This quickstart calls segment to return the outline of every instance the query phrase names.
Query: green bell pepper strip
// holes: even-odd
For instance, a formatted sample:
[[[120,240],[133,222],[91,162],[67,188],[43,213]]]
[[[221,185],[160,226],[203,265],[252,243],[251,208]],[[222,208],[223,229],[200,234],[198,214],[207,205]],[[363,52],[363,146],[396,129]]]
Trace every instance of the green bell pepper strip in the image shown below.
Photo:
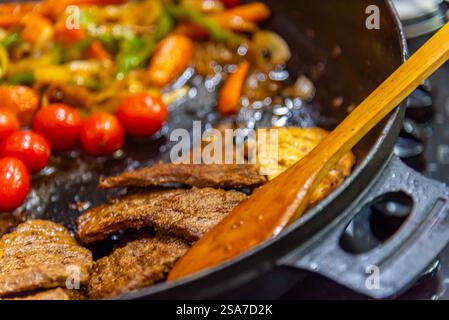
[[[88,34],[88,38],[91,43],[97,40],[101,42],[108,52],[113,53],[117,53],[117,40],[111,32],[102,33],[98,34],[97,32],[98,26],[94,16],[89,12],[85,10],[81,10],[81,19],[80,24],[83,29],[87,30]]]
[[[165,9],[163,11],[157,29],[154,34],[140,37],[133,37],[122,41],[121,50],[117,58],[118,68],[117,77],[119,80],[132,70],[142,65],[150,58],[154,51],[158,42],[164,38],[173,28],[174,22],[172,18]]]
[[[141,56],[143,56],[144,46],[148,48],[144,49],[149,51],[153,49],[151,48],[152,42],[149,38],[145,39],[135,36],[133,38],[127,39],[122,40],[121,45],[120,51],[117,58],[117,63],[118,67],[117,78],[121,78],[134,68],[138,67],[141,62]],[[144,41],[146,44],[144,45]]]
[[[89,32],[92,30],[95,30],[97,27],[97,23],[94,16],[89,12],[85,10],[81,10],[80,17],[80,25],[81,27]]]
[[[97,40],[101,42],[102,44],[106,49],[106,50],[114,55],[116,55],[119,49],[118,43],[119,41],[110,33],[104,33],[96,36]]]
[[[34,84],[38,80],[37,78],[38,76],[33,72],[20,72],[11,76],[7,79],[7,83],[13,85],[26,85],[30,86]],[[83,79],[82,85],[89,89],[94,91],[99,90],[102,86],[98,79],[91,77]],[[68,81],[68,82],[69,83],[79,85],[79,83],[74,80]],[[60,83],[68,83],[64,81]]]
[[[16,31],[9,34],[4,38],[0,41],[0,45],[2,45],[5,49],[9,49],[11,47],[15,44],[21,41],[21,37],[19,32]]]
[[[20,72],[8,77],[7,81],[9,84],[16,85],[27,85],[29,86],[34,84],[36,80],[35,76],[33,72]]]
[[[155,40],[158,41],[162,40],[172,29],[174,25],[174,21],[172,17],[166,9],[165,8],[162,12],[158,26],[158,27],[154,35]]]
[[[12,47],[12,46],[21,41],[21,37],[19,32],[18,31],[14,31],[4,37],[0,42],[0,79],[3,79],[5,77],[9,64],[9,56],[8,49]]]
[[[229,42],[235,44],[243,43],[244,39],[242,37],[221,27],[214,21],[208,18],[200,12],[192,8],[176,5],[170,4],[166,6],[168,11],[175,19],[182,20],[187,20],[191,21],[204,28],[209,32],[211,36],[215,41],[224,42]]]
[[[81,59],[86,51],[96,39],[89,37],[87,38],[82,40],[60,51],[61,56],[60,57],[60,63],[70,62],[69,61]]]

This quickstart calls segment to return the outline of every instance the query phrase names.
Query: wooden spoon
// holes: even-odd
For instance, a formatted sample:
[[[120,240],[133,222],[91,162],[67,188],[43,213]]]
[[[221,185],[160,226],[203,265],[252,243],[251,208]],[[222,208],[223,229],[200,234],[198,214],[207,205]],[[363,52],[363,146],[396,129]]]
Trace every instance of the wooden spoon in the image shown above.
[[[278,235],[290,222],[302,215],[306,208],[313,191],[330,169],[334,167],[342,156],[349,151],[374,127],[404,100],[423,80],[427,78],[445,62],[449,59],[449,22],[437,33],[406,62],[400,67],[386,80],[364,101],[324,140],[309,154],[276,178],[254,192],[252,196],[237,207],[215,227],[195,244],[184,257],[179,260],[167,278],[172,281],[218,265],[245,252],[263,242]]]

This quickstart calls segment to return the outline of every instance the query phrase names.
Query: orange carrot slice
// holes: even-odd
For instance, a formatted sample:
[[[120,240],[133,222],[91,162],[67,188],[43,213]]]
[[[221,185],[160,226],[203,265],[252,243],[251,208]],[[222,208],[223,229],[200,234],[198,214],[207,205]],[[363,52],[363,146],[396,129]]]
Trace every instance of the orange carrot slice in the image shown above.
[[[183,35],[188,37],[192,39],[202,40],[208,38],[209,34],[208,30],[192,22],[185,22],[177,25],[173,31],[174,34]]]
[[[94,59],[105,61],[106,60],[112,60],[112,58],[108,51],[105,49],[100,41],[94,41],[88,49],[87,53],[89,58]]]
[[[87,32],[82,28],[68,28],[66,25],[64,20],[61,20],[56,24],[54,32],[55,32],[55,40],[60,43],[64,45],[70,45],[78,42],[87,38]]]
[[[216,21],[222,27],[238,31],[254,31],[255,28],[257,28],[255,24],[263,21],[269,18],[271,14],[271,11],[269,7],[262,3],[256,2],[257,3],[252,3],[238,6],[225,11],[209,15],[209,17]]]
[[[151,61],[148,71],[148,77],[151,84],[161,87],[164,87],[177,78],[188,66],[193,55],[194,45],[191,39],[183,35],[173,34],[161,41]]]
[[[0,27],[5,28],[10,28],[19,25],[24,16],[35,8],[36,4],[29,2],[19,4],[15,3],[8,3],[0,4]]]
[[[52,23],[48,19],[41,15],[36,13],[30,13],[23,17],[21,22],[24,27],[22,32],[22,36],[24,40],[32,44],[41,44],[51,39],[53,35],[53,30]]]
[[[241,95],[244,83],[248,74],[250,67],[249,61],[242,61],[238,66],[236,72],[230,75],[226,80],[219,94],[218,105],[218,111],[224,116],[236,114],[239,110],[240,102]]]
[[[44,0],[40,5],[39,9],[41,13],[45,15],[54,19],[57,19],[60,15],[64,13],[65,9],[69,6],[73,5],[80,6],[97,5],[95,6],[107,5],[122,4],[128,0]]]
[[[37,94],[33,89],[23,86],[0,86],[0,109],[8,110],[14,113],[17,117],[21,125],[27,125],[31,124],[33,117],[39,106],[39,98]]]

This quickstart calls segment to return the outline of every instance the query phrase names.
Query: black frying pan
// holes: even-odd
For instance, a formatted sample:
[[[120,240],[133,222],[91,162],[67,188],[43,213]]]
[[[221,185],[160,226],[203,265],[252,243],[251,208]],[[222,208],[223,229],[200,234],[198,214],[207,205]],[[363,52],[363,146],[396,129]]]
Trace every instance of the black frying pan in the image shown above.
[[[174,283],[164,283],[123,296],[122,299],[170,298],[272,298],[304,275],[304,270],[320,273],[360,293],[373,297],[382,298],[395,296],[414,283],[424,269],[432,263],[449,241],[449,233],[445,232],[448,192],[444,186],[426,179],[412,171],[392,156],[393,147],[401,126],[405,106],[403,105],[364,139],[355,149],[359,162],[354,172],[338,190],[292,225],[278,237],[232,261],[193,277]],[[331,129],[346,115],[345,108],[331,108],[333,98],[342,97],[346,106],[359,103],[404,61],[406,52],[405,44],[398,17],[389,1],[371,0],[306,1],[278,0],[268,2],[275,14],[266,27],[277,31],[288,41],[294,54],[289,67],[293,77],[305,72],[317,85],[317,99],[310,112],[311,117],[319,109],[319,117],[314,118],[317,124]],[[55,170],[35,178],[33,193],[22,210],[26,217],[43,218],[62,223],[73,230],[73,222],[87,207],[104,202],[117,193],[96,190],[99,176],[115,174],[131,167],[145,166],[160,160],[168,160],[168,141],[162,136],[143,142],[129,141],[123,156],[114,159],[94,160],[77,153],[59,156],[53,160]],[[368,234],[373,231],[367,228],[365,236],[349,238],[343,234],[350,223],[352,228],[363,228],[371,225],[369,212],[363,208],[383,198],[389,199],[403,195],[413,203],[413,210],[397,232],[385,242],[370,247],[373,237]],[[186,102],[172,113],[168,129],[191,126],[192,119],[205,116],[203,110],[213,110],[215,96],[201,93],[196,100]],[[367,7],[374,4],[380,8],[381,30],[368,30],[365,25]],[[365,285],[372,265],[380,268],[380,285],[377,290]],[[110,243],[100,243],[93,250],[99,256],[110,249]],[[265,287],[267,277],[277,281],[276,289]],[[341,48],[342,55],[334,57],[332,53],[337,45]]]

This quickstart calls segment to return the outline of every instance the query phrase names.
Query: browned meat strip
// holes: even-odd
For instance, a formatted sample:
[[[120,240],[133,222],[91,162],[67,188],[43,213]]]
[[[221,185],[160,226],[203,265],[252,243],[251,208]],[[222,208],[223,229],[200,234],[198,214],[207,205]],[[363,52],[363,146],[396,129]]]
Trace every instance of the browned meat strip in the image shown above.
[[[0,241],[0,296],[40,289],[53,288],[66,285],[67,280],[75,277],[79,278],[80,285],[86,283],[89,277],[89,273],[92,266],[92,255],[90,251],[78,245],[65,228],[50,221],[36,220],[30,220],[18,226],[15,231],[2,237]]]
[[[40,292],[35,294],[20,298],[16,298],[12,300],[82,300],[86,298],[78,291],[76,290],[71,290],[60,288],[55,288],[57,289],[53,289],[46,291]]]
[[[128,243],[124,246],[114,250],[112,254],[95,262],[91,278],[88,287],[88,293],[90,298],[95,299],[112,297],[154,284],[155,283],[164,280],[176,261],[187,252],[190,246],[183,241],[173,237],[157,235],[153,238],[148,237],[135,240]]]
[[[259,186],[266,182],[266,177],[260,175],[258,166],[252,165],[204,165],[182,164],[157,164],[151,167],[125,173],[115,177],[106,178],[100,182],[100,187],[105,189],[109,188],[126,187],[142,187],[159,186],[170,183],[174,183],[201,188],[209,187],[218,188],[235,188],[239,189],[244,188],[251,188]]]
[[[242,201],[248,196],[238,191],[227,191],[208,188],[204,189],[193,188],[188,190],[182,189],[169,190],[147,191],[114,200],[110,203],[86,211],[78,220],[78,239],[83,243],[88,243],[104,239],[122,229],[138,229],[149,226],[162,231],[167,232],[190,241],[195,241],[207,232],[229,213]]]

